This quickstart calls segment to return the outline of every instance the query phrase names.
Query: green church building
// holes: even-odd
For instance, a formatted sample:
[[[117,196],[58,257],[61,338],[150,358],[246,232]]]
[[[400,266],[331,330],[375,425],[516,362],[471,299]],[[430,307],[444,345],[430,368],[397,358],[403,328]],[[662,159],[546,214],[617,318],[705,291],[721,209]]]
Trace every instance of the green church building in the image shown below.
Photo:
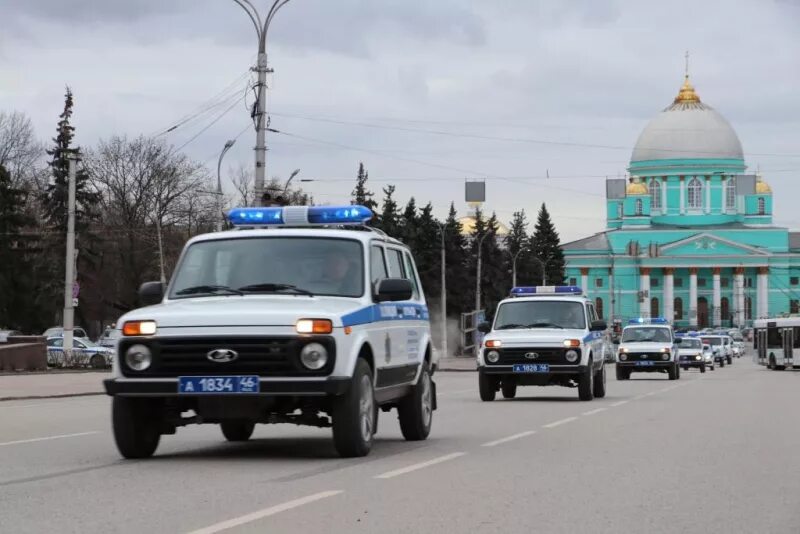
[[[747,326],[755,319],[800,312],[800,234],[772,225],[773,199],[771,188],[757,175],[747,175],[741,142],[726,118],[699,99],[687,76],[674,102],[651,120],[637,140],[628,171],[631,178],[606,181],[607,229],[603,232],[564,245],[568,282],[582,287],[605,319],[626,321],[634,317],[666,317],[681,327]]]

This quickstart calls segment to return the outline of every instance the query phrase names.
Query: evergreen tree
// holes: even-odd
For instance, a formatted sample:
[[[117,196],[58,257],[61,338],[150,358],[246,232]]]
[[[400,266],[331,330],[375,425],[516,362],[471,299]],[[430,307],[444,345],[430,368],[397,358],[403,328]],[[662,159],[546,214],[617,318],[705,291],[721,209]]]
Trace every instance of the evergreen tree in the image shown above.
[[[417,221],[415,246],[413,250],[418,271],[425,294],[428,299],[437,298],[441,295],[441,237],[439,224],[433,216],[432,212],[433,208],[430,202],[420,212]]]
[[[463,234],[463,227],[459,220],[453,203],[452,202],[445,225],[446,273],[448,316],[457,316],[461,313],[471,310],[474,305],[474,274],[470,277],[469,264],[474,264],[474,260],[468,261],[473,257],[469,252],[467,240]]]
[[[365,168],[363,162],[360,162],[357,177],[357,181],[355,189],[351,192],[352,198],[351,204],[360,205],[370,208],[373,212],[377,212],[378,205],[374,198],[374,193],[368,190],[367,185],[368,177],[368,173]]]
[[[27,219],[24,212],[26,201],[24,191],[13,186],[11,176],[4,166],[0,165],[0,249],[2,256],[0,263],[0,326],[27,331],[36,323],[32,309],[33,281],[29,261],[30,249],[30,238],[23,233]]]
[[[491,217],[486,222],[486,232],[487,236],[482,246],[482,268],[481,272],[482,286],[482,306],[486,311],[487,320],[493,317],[498,303],[507,295],[510,282],[510,274],[507,270],[507,264],[505,258],[508,254],[500,248],[498,236],[499,224],[496,214],[492,213]]]
[[[416,251],[418,239],[418,217],[415,197],[411,197],[408,202],[399,221],[400,232],[398,237],[413,251]]]
[[[395,190],[394,184],[383,188],[384,196],[381,214],[380,214],[378,227],[388,235],[392,237],[400,237],[400,217],[397,203],[393,197]]]
[[[564,255],[560,245],[560,237],[553,224],[544,202],[540,209],[535,227],[535,231],[531,239],[533,255],[545,266],[546,283],[549,285],[561,285],[564,283],[565,267]]]

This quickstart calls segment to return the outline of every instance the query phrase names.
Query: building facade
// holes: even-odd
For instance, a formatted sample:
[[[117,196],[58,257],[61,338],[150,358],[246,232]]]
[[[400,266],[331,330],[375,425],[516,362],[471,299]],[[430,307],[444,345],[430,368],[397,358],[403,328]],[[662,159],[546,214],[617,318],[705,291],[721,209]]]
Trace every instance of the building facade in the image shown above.
[[[628,179],[607,181],[607,230],[564,245],[567,279],[587,292],[604,318],[626,320],[633,317],[663,316],[683,327],[746,326],[755,319],[800,312],[800,234],[772,225],[773,196],[770,186],[758,175],[747,175],[740,139],[724,117],[700,100],[687,76],[674,102],[650,121],[637,140],[630,163]]]

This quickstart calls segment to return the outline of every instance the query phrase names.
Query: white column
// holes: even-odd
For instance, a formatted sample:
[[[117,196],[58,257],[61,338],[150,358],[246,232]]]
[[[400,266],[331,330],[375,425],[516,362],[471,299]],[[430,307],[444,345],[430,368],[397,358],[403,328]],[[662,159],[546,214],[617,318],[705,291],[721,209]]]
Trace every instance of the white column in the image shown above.
[[[697,327],[698,324],[697,309],[698,294],[697,289],[697,268],[690,268],[690,276],[689,299],[688,307],[689,311],[689,319],[691,327]]]
[[[664,317],[670,322],[674,321],[675,316],[674,309],[674,277],[672,268],[664,269],[664,291],[663,296],[664,304],[663,302]]]
[[[583,290],[584,294],[589,295],[589,290],[588,269],[586,268],[581,268],[581,289]]]
[[[769,280],[768,267],[759,268],[757,279],[757,314],[755,318],[765,318],[769,316]]]
[[[669,178],[665,178],[662,182],[661,195],[662,193],[662,214],[669,215],[668,210],[667,197],[668,199],[667,191],[669,182]]]
[[[736,326],[742,326],[744,323],[745,314],[744,283],[744,273],[742,268],[738,268],[735,272],[734,279],[734,293],[736,312]]]
[[[685,181],[684,177],[679,177],[679,190],[680,196],[679,211],[682,216],[685,212]]]
[[[705,212],[706,214],[710,213],[711,207],[711,187],[712,183],[710,179],[706,177],[705,184]]]
[[[720,268],[713,268],[713,296],[712,300],[713,312],[713,317],[712,324],[715,328],[721,326],[721,289]]]
[[[613,268],[609,268],[608,273],[609,273],[608,280],[608,298],[606,302],[607,304],[604,313],[606,317],[609,321],[615,319],[615,284]]]
[[[650,317],[650,297],[649,293],[650,289],[650,271],[647,267],[640,270],[640,290],[644,296],[640,304],[640,317]]]

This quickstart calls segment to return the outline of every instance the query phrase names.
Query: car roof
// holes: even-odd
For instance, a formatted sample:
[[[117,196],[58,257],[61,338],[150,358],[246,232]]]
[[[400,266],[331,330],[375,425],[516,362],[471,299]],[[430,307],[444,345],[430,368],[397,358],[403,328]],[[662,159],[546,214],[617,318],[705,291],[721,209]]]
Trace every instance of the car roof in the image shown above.
[[[211,241],[225,239],[239,239],[273,237],[319,237],[337,239],[354,239],[366,244],[375,241],[398,246],[408,249],[408,247],[399,240],[389,236],[379,230],[367,226],[335,227],[311,226],[307,227],[280,227],[240,228],[198,235],[189,240],[186,246],[199,242]]]

